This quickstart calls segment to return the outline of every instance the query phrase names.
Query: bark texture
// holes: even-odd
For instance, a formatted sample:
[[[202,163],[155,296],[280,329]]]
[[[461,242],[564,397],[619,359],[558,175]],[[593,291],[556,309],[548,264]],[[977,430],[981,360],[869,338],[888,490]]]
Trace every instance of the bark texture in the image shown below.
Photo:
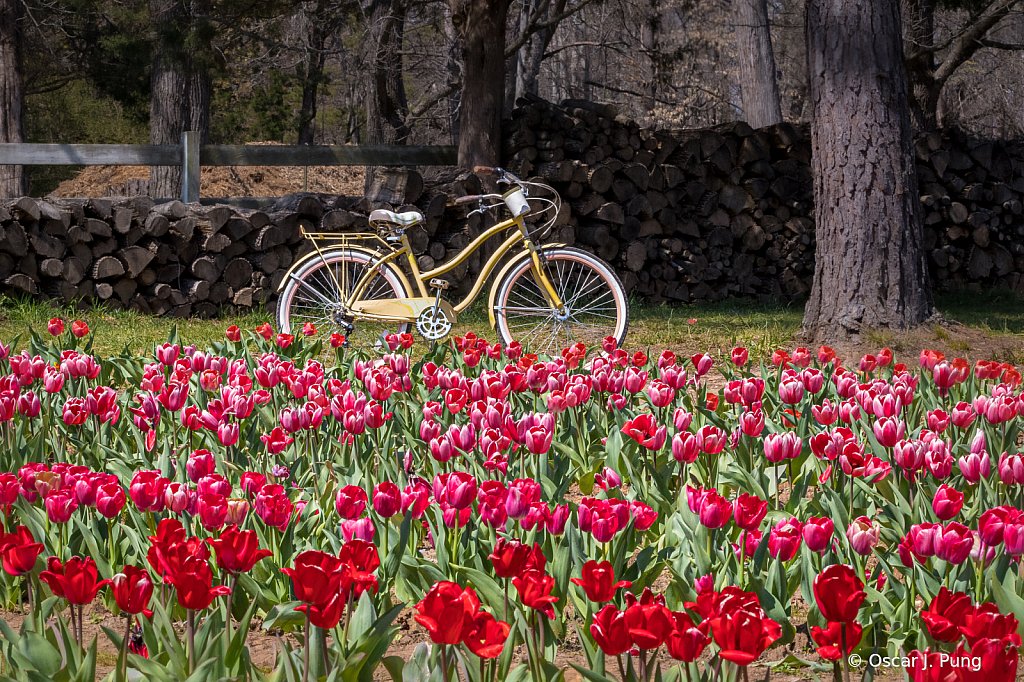
[[[183,0],[151,0],[151,10],[158,37],[151,75],[150,144],[181,145],[181,134],[189,129],[199,131],[201,144],[209,144],[211,78],[204,62],[188,52],[185,39],[193,28],[190,13]],[[178,197],[181,193],[181,168],[176,166],[160,166],[150,168],[150,195],[157,198]],[[198,12],[204,11],[205,3],[197,3],[194,9]]]
[[[460,116],[459,165],[470,169],[477,165],[495,166],[500,162],[501,140],[501,119],[504,95],[505,43],[505,32],[509,0],[450,0],[453,26],[462,43],[463,83]]]
[[[370,9],[370,28],[374,44],[373,72],[370,81],[367,106],[367,145],[405,145],[410,132],[407,124],[408,106],[404,84],[402,58],[401,53],[406,15],[406,0],[374,0]],[[379,167],[368,167],[365,176],[365,187],[368,192]]]
[[[0,0],[0,142],[9,143],[24,142],[22,66],[21,62],[19,17],[22,4],[20,0]],[[24,166],[0,166],[0,197],[20,197],[28,194],[28,175]]]
[[[779,88],[776,77],[776,68],[770,33],[767,6],[767,0],[733,0],[732,7],[736,38],[744,120],[755,129],[780,123],[782,119]]]
[[[815,342],[828,343],[852,338],[869,329],[907,329],[927,320],[934,310],[926,266],[901,38],[899,0],[808,0],[806,26],[812,114],[812,164],[816,213],[817,254],[814,280],[804,319],[804,332]]]

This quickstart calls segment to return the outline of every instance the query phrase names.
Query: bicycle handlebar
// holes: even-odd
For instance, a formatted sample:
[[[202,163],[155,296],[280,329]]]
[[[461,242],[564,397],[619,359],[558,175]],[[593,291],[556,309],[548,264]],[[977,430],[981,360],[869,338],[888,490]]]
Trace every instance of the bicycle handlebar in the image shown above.
[[[492,167],[482,166],[476,166],[473,172],[482,175],[489,175],[493,174],[496,169]]]
[[[455,204],[459,205],[464,204],[471,203],[480,200],[481,195],[469,195],[467,196],[460,197],[455,200]]]

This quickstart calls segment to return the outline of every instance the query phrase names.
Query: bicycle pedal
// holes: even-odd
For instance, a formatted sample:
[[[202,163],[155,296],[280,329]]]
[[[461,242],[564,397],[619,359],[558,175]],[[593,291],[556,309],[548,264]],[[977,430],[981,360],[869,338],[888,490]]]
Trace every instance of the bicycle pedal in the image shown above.
[[[429,286],[435,289],[446,290],[450,288],[451,283],[447,280],[438,278],[430,279]]]

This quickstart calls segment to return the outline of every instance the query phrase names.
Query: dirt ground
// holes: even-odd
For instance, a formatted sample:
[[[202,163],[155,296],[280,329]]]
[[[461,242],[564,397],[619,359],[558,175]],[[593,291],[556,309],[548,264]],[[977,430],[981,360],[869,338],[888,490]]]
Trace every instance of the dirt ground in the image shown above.
[[[364,190],[364,168],[359,166],[297,167],[293,166],[205,167],[201,169],[201,197],[279,197],[293,192],[305,191],[354,196],[362,195]],[[129,179],[149,179],[149,166],[87,166],[74,178],[61,183],[52,194],[58,198],[87,198],[109,196],[108,189],[111,185],[121,185]]]

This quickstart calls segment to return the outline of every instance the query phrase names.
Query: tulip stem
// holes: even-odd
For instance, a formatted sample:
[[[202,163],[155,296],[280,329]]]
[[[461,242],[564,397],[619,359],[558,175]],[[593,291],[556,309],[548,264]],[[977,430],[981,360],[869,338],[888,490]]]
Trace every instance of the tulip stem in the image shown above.
[[[75,616],[75,609],[73,604],[69,604],[70,608],[70,612],[71,628],[73,638],[77,639],[77,635],[78,631]]]
[[[846,624],[844,621],[841,625],[841,633],[842,655],[845,671],[845,682],[850,682],[849,653],[847,647],[847,633]]]
[[[108,537],[110,553],[109,562],[111,569],[113,570],[115,563],[115,547],[113,535],[113,527],[114,525],[112,517],[107,519],[108,529]]]
[[[310,640],[310,617],[311,605],[307,605],[307,608],[305,616],[304,633],[305,644],[304,651],[304,657],[303,678],[304,682],[308,682],[309,676]]]
[[[84,649],[84,630],[83,613],[84,605],[78,603],[78,629],[79,627],[78,640],[79,646]]]
[[[123,642],[123,651],[122,651],[124,659],[123,674],[124,679],[127,679],[127,658],[129,651],[129,646],[131,634],[132,616],[131,614],[127,614],[127,622],[124,641]]]
[[[195,670],[195,618],[193,609],[187,609],[187,629],[188,647],[189,669],[190,674]]]
[[[625,682],[626,678],[626,674],[624,668],[621,654],[618,654],[616,657],[620,674],[620,679]]]
[[[447,652],[446,654],[447,645],[441,644],[440,655],[442,670],[442,676],[444,682],[449,682],[449,678],[447,658]]]
[[[744,666],[742,667],[743,673],[743,682],[749,682],[748,673],[748,666]]]

